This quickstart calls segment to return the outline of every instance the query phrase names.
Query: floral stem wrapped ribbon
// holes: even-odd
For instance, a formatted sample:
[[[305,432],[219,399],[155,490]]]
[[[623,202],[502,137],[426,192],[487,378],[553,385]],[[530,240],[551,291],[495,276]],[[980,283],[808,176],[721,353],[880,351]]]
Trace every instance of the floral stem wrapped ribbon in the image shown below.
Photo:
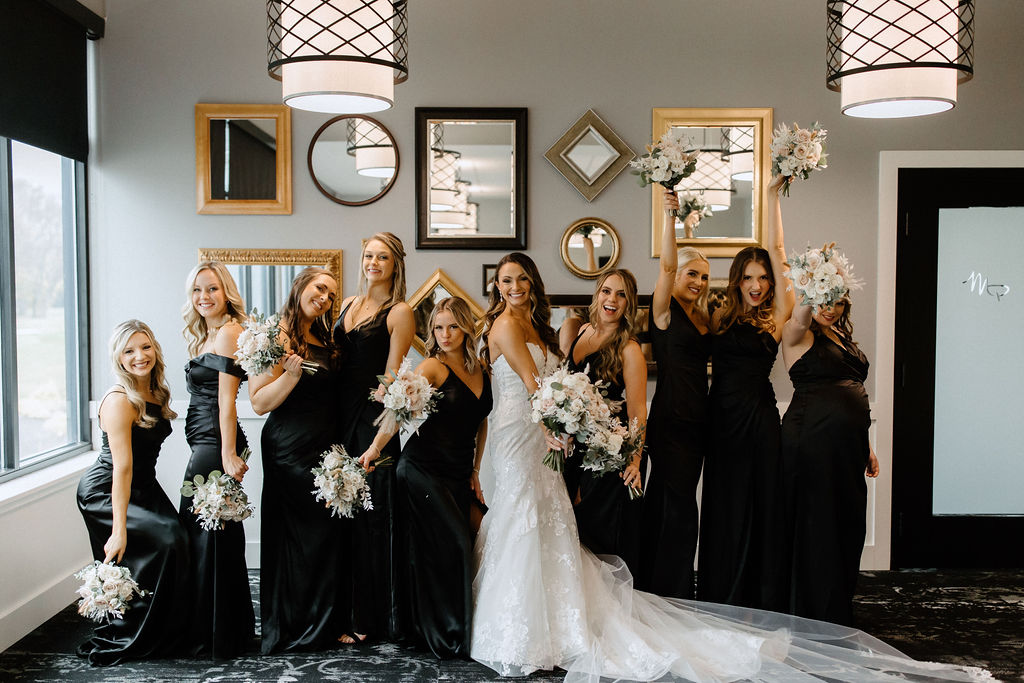
[[[79,614],[95,621],[100,621],[123,617],[129,603],[135,595],[142,596],[147,595],[148,591],[142,590],[131,576],[130,570],[126,567],[101,562],[97,560],[77,572],[74,577],[83,581],[83,585],[76,592],[81,598],[78,607]]]
[[[251,376],[264,374],[277,364],[286,355],[286,349],[280,342],[280,316],[276,314],[267,318],[254,309],[243,325],[243,330],[237,341],[238,349],[235,354],[238,364]],[[311,361],[302,361],[302,369],[309,374],[313,374],[319,369],[319,365]]]
[[[640,426],[638,419],[634,417],[628,427],[612,416],[608,421],[601,424],[591,431],[585,442],[586,449],[583,454],[581,465],[582,469],[595,472],[600,475],[623,472],[643,445],[644,439],[644,428]],[[635,500],[644,494],[639,486],[634,485],[629,487],[630,500]]]
[[[584,443],[601,422],[609,420],[612,408],[601,393],[601,383],[592,383],[585,372],[572,372],[564,365],[553,373],[538,381],[538,389],[530,398],[532,410],[531,418],[534,423],[541,423],[553,434],[561,438],[573,437],[577,442]],[[542,463],[558,472],[563,472],[567,453],[562,450],[547,450]]]
[[[784,124],[780,124],[775,131],[771,146],[772,167],[770,172],[774,176],[783,176],[785,181],[782,187],[782,194],[788,197],[791,183],[797,177],[807,179],[812,171],[827,168],[827,154],[822,150],[827,136],[827,132],[816,121],[810,129],[801,129],[795,122],[791,129]]]
[[[384,409],[373,424],[382,427],[388,433],[395,433],[399,428],[418,430],[418,426],[436,409],[436,402],[443,394],[433,387],[425,377],[416,373],[411,370],[411,362],[406,356],[397,373],[392,379],[386,375],[377,376],[380,384],[376,390],[370,392],[369,400],[384,404]]]
[[[674,190],[681,180],[695,172],[699,151],[687,151],[690,146],[690,139],[678,128],[670,128],[657,142],[647,146],[648,153],[636,160],[630,161],[631,173],[638,176],[638,184],[642,187],[656,183],[670,190]],[[673,214],[681,218],[686,218],[682,208]]]
[[[864,283],[853,276],[852,266],[844,255],[834,248],[834,242],[819,249],[809,247],[802,253],[794,252],[786,263],[791,267],[786,275],[792,282],[796,292],[800,294],[802,305],[811,305],[815,312],[821,307],[828,307],[844,297],[852,289],[860,289]]]
[[[196,474],[192,481],[184,481],[179,493],[184,497],[193,499],[190,509],[198,517],[201,528],[207,531],[223,529],[226,521],[242,522],[253,514],[254,508],[249,502],[247,495],[239,482],[233,477],[214,469],[205,479],[202,474]],[[251,455],[250,448],[245,448],[239,457],[246,462]]]
[[[335,444],[322,454],[319,467],[311,469],[316,487],[312,492],[317,500],[325,502],[325,507],[331,508],[332,516],[352,518],[360,507],[364,510],[373,510],[370,487],[367,478],[367,474],[356,458],[351,457],[342,446]]]

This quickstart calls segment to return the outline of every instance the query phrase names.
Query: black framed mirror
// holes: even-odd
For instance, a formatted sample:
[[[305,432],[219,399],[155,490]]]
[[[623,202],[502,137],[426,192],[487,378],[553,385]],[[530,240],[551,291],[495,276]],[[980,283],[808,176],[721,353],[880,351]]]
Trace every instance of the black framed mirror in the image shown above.
[[[317,130],[310,142],[307,155],[307,162],[310,174],[317,189],[330,200],[348,206],[361,206],[377,201],[391,189],[398,175],[400,161],[398,149],[392,134],[382,123],[368,116],[356,115],[342,115],[330,119]]]
[[[417,249],[480,249],[513,250],[526,248],[527,176],[527,108],[426,108],[418,107],[415,111],[415,151],[417,223]]]

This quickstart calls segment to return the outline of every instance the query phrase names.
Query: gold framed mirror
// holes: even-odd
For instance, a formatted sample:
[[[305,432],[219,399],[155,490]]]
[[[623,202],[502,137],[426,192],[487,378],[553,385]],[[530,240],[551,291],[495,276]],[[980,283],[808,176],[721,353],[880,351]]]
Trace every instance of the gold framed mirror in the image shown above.
[[[286,105],[197,103],[195,108],[196,182],[197,212],[201,214],[292,214],[291,120],[290,108]]]
[[[654,108],[652,119],[652,140],[657,140],[671,128],[681,129],[690,139],[690,147],[700,151],[696,171],[675,187],[678,193],[701,195],[712,208],[713,215],[703,218],[692,238],[685,238],[681,218],[674,219],[677,246],[693,245],[710,257],[732,257],[743,247],[759,245],[769,179],[770,161],[769,145],[772,132],[773,108]],[[651,186],[652,223],[651,230],[651,256],[660,256],[662,230],[670,219],[663,209],[664,188],[656,184]]]
[[[482,331],[485,312],[471,295],[467,293],[460,287],[441,269],[437,269],[406,301],[412,307],[416,324],[416,332],[413,339],[412,346],[423,357],[426,352],[425,343],[430,332],[427,328],[428,321],[435,304],[439,301],[452,296],[458,296],[466,301],[476,321],[476,330],[477,336]]]
[[[586,279],[595,279],[616,265],[620,255],[620,241],[616,230],[606,220],[590,217],[575,221],[564,231],[560,244],[560,254],[565,267],[576,276]]]
[[[305,267],[314,266],[325,268],[333,274],[338,283],[338,292],[333,309],[333,317],[337,319],[343,297],[342,286],[342,250],[272,249],[243,249],[199,248],[198,253],[198,262],[213,260],[223,262],[235,279],[247,307],[247,312],[251,312],[254,308],[267,315],[273,314],[281,309],[289,292],[294,277]]]

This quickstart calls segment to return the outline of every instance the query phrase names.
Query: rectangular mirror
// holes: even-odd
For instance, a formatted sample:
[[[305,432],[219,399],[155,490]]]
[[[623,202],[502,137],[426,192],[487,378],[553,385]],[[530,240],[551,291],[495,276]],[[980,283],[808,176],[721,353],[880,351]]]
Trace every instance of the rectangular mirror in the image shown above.
[[[760,245],[762,216],[770,166],[769,139],[772,133],[772,108],[700,109],[654,108],[652,123],[652,140],[657,140],[670,129],[681,129],[690,140],[690,148],[700,152],[695,172],[680,182],[676,189],[680,195],[692,194],[702,196],[714,213],[701,221],[692,239],[685,238],[681,219],[675,219],[676,241],[679,246],[689,244],[697,247],[709,257],[732,257],[743,247]],[[662,231],[669,218],[663,210],[663,187],[652,184],[652,208],[651,253],[653,257],[659,257]]]
[[[416,108],[415,151],[417,219],[417,248],[472,249],[526,249],[527,121],[526,108]]]
[[[199,214],[290,214],[292,210],[291,186],[290,109],[284,105],[224,104],[199,103],[195,107],[196,172],[197,210]]]

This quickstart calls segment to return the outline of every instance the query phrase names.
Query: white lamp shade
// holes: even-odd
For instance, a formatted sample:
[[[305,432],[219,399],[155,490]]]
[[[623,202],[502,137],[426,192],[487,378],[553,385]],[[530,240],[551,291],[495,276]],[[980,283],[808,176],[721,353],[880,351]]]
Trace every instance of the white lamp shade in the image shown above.
[[[395,156],[394,149],[390,147],[371,147],[367,148],[356,148],[355,153],[356,170],[360,175],[379,178],[391,178],[395,171]]]
[[[935,114],[955,107],[957,92],[957,73],[951,69],[919,67],[915,68],[902,68],[868,72],[846,76],[842,80],[841,109],[844,114],[864,118],[899,118]]]

